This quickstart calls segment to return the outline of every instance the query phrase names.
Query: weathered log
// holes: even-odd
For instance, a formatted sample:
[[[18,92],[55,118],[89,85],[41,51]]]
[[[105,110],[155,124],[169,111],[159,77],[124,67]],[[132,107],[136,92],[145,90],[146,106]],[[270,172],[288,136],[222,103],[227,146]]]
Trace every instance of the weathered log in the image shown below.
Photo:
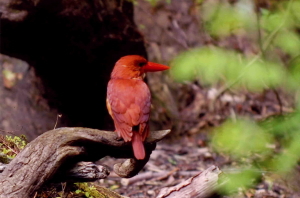
[[[151,153],[155,149],[156,143],[168,134],[170,130],[151,132],[145,143],[146,157],[144,160],[135,160],[130,143],[120,140],[114,132],[85,128],[58,128],[44,133],[31,142],[14,158],[0,175],[0,197],[21,197],[23,198],[30,197],[45,183],[56,181],[64,181],[69,179],[70,170],[80,161],[96,161],[106,156],[110,156],[118,158],[132,158],[124,163],[116,165],[118,168],[114,169],[117,174],[123,177],[128,177],[133,176],[139,172],[148,161]]]
[[[68,181],[81,182],[88,182],[95,181],[99,179],[105,179],[110,173],[109,169],[107,167],[99,165],[97,165],[91,162],[86,162],[80,161],[82,162],[79,162],[65,174],[66,176],[66,178],[64,178]],[[8,165],[9,164],[4,164],[0,162],[0,173],[2,173]]]
[[[190,197],[197,198],[201,198],[208,197],[213,193],[216,188],[218,184],[218,177],[221,172],[218,167],[214,166],[212,166],[207,169],[194,176],[187,180],[182,182],[175,186],[161,189],[161,190],[157,198],[192,198]]]
[[[83,162],[83,161],[78,163],[67,173],[66,174],[66,180],[74,181],[79,182],[77,181],[84,182],[95,181],[99,179],[105,179],[110,173],[109,169],[107,167],[99,165],[97,165],[91,162]]]

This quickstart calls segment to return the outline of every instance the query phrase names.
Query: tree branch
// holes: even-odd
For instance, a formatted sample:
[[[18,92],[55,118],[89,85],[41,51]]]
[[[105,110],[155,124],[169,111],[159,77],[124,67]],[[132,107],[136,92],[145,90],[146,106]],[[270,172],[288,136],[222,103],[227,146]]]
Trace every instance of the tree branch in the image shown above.
[[[45,182],[58,181],[63,181],[69,179],[70,170],[80,161],[96,161],[106,156],[110,156],[118,158],[132,158],[123,163],[115,165],[114,171],[122,177],[131,177],[138,173],[148,161],[151,153],[155,148],[157,142],[166,136],[171,130],[151,132],[145,143],[146,157],[144,160],[135,160],[133,153],[131,143],[118,140],[117,134],[113,132],[86,128],[58,128],[44,133],[31,142],[14,158],[0,175],[0,197],[22,197],[24,198],[32,196]]]

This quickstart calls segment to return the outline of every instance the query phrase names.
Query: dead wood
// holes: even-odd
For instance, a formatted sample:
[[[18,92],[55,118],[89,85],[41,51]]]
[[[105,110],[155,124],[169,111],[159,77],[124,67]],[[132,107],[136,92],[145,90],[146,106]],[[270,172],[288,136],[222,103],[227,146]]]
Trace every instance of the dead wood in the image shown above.
[[[66,180],[85,182],[94,181],[100,179],[105,179],[110,173],[110,172],[107,167],[95,164],[91,162],[85,162],[81,161],[76,164],[66,175],[67,176]]]
[[[131,144],[118,139],[116,133],[86,128],[61,128],[49,131],[41,135],[31,142],[11,161],[0,175],[0,197],[31,197],[40,187],[46,183],[58,181],[65,181],[70,179],[70,170],[74,169],[74,165],[78,166],[78,162],[85,161],[96,161],[106,156],[110,156],[118,158],[132,158],[123,163],[115,165],[114,171],[122,177],[130,177],[135,175],[142,169],[149,159],[151,152],[155,149],[156,143],[168,134],[170,130],[151,132],[145,143],[146,153],[146,157],[143,161],[134,159]],[[100,175],[105,176],[108,170],[103,167]],[[95,167],[88,167],[95,171]],[[87,165],[83,170],[87,171]]]
[[[194,176],[187,180],[178,184],[178,185],[171,187],[161,189],[161,190],[157,198],[189,198],[191,197],[196,198],[200,198],[207,197],[213,193],[218,184],[218,177],[221,172],[218,167],[214,166],[212,166],[207,169]]]

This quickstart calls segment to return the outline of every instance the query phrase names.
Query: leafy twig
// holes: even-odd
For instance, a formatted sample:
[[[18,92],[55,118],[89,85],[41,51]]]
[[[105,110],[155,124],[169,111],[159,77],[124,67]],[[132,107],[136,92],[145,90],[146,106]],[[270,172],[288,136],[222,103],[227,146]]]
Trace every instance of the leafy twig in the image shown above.
[[[249,67],[258,60],[262,56],[273,40],[286,21],[292,4],[293,0],[290,0],[288,4],[287,10],[286,10],[284,19],[280,25],[270,34],[263,45],[261,52],[254,57],[244,68],[244,70],[237,78],[237,79],[232,82],[227,84],[221,88],[216,96],[215,100],[217,100],[223,93],[229,89],[238,82],[239,82],[242,77],[246,74],[246,69]],[[279,103],[281,103],[280,101]]]

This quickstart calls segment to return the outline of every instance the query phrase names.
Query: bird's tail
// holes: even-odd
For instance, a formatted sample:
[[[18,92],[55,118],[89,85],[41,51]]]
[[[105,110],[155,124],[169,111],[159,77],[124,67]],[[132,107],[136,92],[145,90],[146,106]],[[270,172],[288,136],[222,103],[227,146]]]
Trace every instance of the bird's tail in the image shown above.
[[[133,150],[135,158],[139,160],[143,160],[145,157],[145,149],[143,144],[142,137],[138,132],[133,132],[132,143]]]

